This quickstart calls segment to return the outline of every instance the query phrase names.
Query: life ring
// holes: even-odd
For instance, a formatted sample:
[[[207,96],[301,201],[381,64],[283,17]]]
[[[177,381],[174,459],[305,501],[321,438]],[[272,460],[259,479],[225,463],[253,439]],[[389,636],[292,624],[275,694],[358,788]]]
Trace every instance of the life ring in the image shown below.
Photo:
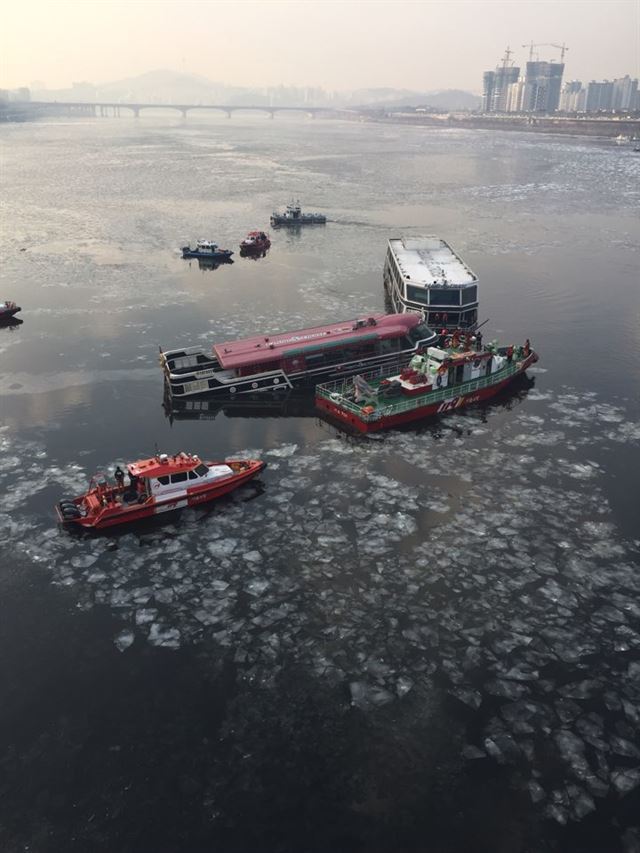
[[[437,387],[441,387],[442,383],[442,376],[439,371],[436,381]]]
[[[447,368],[443,365],[441,365],[438,369],[438,375],[441,376],[445,375],[447,372]]]

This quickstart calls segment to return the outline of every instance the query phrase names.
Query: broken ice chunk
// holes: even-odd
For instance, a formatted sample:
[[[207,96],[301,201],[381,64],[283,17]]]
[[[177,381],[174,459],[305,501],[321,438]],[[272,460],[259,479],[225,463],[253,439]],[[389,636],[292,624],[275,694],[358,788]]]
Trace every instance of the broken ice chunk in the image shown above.
[[[150,630],[148,638],[153,645],[176,649],[180,647],[180,633],[177,629],[164,626],[159,623],[153,623]]]
[[[634,768],[620,768],[611,773],[611,780],[614,787],[622,797],[640,785],[640,767]]]
[[[123,630],[114,638],[114,642],[119,651],[123,651],[133,644],[134,640],[134,635],[133,631],[129,630]]]

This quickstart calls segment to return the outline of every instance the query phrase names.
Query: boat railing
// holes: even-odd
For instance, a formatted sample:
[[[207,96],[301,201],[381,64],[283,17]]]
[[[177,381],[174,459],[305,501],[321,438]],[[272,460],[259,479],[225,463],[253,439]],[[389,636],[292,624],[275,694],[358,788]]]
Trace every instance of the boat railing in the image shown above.
[[[366,421],[374,421],[390,415],[412,410],[425,404],[425,397],[418,396],[404,399],[397,399],[385,406],[380,406],[369,413],[362,411],[367,403],[359,404],[347,399],[346,394],[351,390],[356,390],[352,378],[335,382],[319,384],[316,388],[316,395],[336,404]],[[442,401],[446,401],[484,389],[514,375],[521,370],[521,363],[514,362],[487,376],[428,392],[428,404]],[[359,375],[367,381],[379,378],[384,374],[388,375],[388,369],[380,369]]]

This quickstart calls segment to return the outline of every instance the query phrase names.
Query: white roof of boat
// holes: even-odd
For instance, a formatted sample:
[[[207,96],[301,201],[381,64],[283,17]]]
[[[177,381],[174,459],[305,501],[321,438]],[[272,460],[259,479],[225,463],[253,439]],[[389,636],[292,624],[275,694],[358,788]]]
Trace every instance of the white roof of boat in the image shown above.
[[[397,260],[403,276],[413,284],[426,286],[446,284],[456,286],[470,285],[477,282],[477,277],[445,241],[433,235],[393,238],[389,239],[389,245]]]

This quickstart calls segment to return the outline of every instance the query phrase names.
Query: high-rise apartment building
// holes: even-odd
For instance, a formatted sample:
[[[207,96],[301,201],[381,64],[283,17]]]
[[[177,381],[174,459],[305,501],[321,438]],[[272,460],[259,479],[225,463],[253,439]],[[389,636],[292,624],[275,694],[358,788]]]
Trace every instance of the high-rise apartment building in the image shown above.
[[[559,110],[563,112],[583,112],[585,108],[585,103],[586,93],[582,85],[581,81],[570,81],[564,84],[560,97],[559,106]]]
[[[494,71],[485,72],[483,76],[483,111],[488,112],[507,112],[508,91],[510,85],[517,82],[521,68],[512,66],[503,65]]]
[[[627,75],[623,78],[619,78],[613,81],[612,106],[612,110],[633,110],[638,109],[638,79],[632,79]]]
[[[531,112],[552,113],[558,109],[561,91],[562,77],[564,70],[564,63],[560,63],[541,61],[531,61],[526,63],[525,81],[522,106],[522,111]]]
[[[613,81],[591,81],[587,87],[585,108],[585,112],[611,111],[613,100]]]

